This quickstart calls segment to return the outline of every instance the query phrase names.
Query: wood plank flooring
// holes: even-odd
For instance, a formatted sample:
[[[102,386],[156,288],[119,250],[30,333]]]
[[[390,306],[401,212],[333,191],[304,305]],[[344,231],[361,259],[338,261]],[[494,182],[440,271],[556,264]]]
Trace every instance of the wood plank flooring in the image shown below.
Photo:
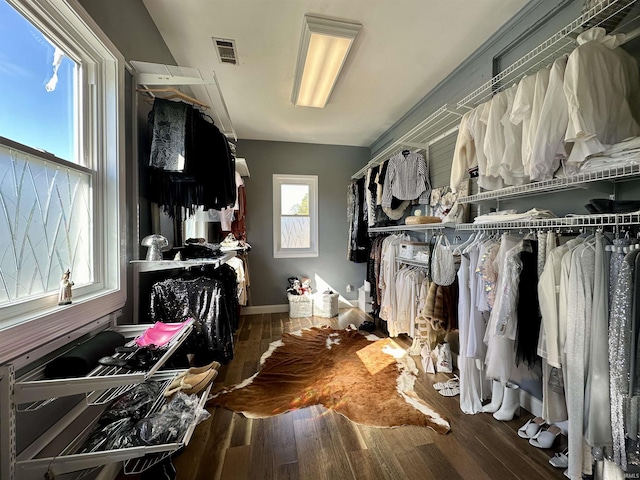
[[[489,414],[466,415],[460,411],[458,397],[443,397],[432,388],[432,384],[447,377],[443,374],[429,375],[421,371],[415,389],[420,396],[449,419],[453,429],[445,436],[428,429],[414,426],[384,429],[356,425],[340,415],[319,406],[295,411],[272,418],[251,420],[222,408],[211,408],[211,417],[199,425],[186,449],[173,458],[179,480],[414,480],[437,479],[502,480],[513,479],[532,480],[563,479],[562,469],[553,468],[548,462],[554,451],[536,449],[517,436],[517,429],[533,415],[521,410],[520,416],[509,422],[498,422]],[[255,373],[261,356],[271,342],[280,339],[283,333],[314,325],[328,325],[341,329],[351,323],[358,325],[367,318],[359,309],[347,309],[332,319],[314,317],[303,319],[290,319],[287,314],[268,314],[243,316],[238,330],[234,361],[222,367],[215,381],[219,384],[232,385]],[[401,338],[397,341],[407,348],[409,340]],[[555,450],[559,451],[563,445],[558,441]]]

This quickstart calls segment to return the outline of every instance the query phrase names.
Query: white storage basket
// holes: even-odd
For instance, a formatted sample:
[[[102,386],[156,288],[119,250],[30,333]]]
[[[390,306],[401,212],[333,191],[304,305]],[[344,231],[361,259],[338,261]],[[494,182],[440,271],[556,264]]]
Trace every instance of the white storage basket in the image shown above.
[[[429,252],[429,244],[424,242],[402,241],[399,245],[399,250],[398,254],[401,258],[410,259],[414,258],[418,252]]]
[[[337,293],[327,294],[318,292],[313,295],[313,312],[314,316],[317,316],[329,318],[337,316],[339,312],[339,296]]]
[[[288,294],[289,306],[290,306],[289,317],[292,318],[298,318],[309,317],[313,315],[313,299],[311,295],[296,295]]]

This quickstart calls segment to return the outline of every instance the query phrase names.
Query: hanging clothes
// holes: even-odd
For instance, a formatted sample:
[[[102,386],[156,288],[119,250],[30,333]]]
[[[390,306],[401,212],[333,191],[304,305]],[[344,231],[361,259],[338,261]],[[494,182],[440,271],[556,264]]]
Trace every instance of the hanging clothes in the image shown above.
[[[157,203],[172,218],[181,218],[183,207],[192,215],[197,207],[220,209],[232,206],[236,203],[235,161],[226,138],[209,118],[190,105],[179,102],[156,98],[149,116],[149,123],[151,143],[150,148],[150,159],[148,172],[149,184],[148,196],[151,201]]]
[[[393,207],[392,202],[393,198],[400,200],[418,200],[418,203],[425,204],[429,204],[429,197],[430,189],[428,175],[427,165],[423,156],[418,153],[409,151],[405,151],[397,154],[390,158],[388,164],[386,174],[384,180],[382,204],[383,207]]]
[[[638,118],[640,83],[637,63],[633,57],[618,47],[623,37],[607,35],[605,28],[597,27],[581,33],[577,39],[579,46],[569,55],[564,78],[564,89],[568,104],[569,118],[565,141],[575,143],[567,161],[578,165],[590,155],[604,151],[606,146],[640,135],[640,127],[637,122]]]
[[[349,243],[347,256],[348,260],[357,263],[362,263],[367,262],[370,249],[370,242],[367,231],[368,232],[366,216],[365,185],[365,178],[360,178],[350,183],[348,190],[347,197],[348,210],[347,215],[349,223]]]
[[[187,339],[187,349],[195,355],[194,362],[201,365],[215,360],[225,364],[233,358],[233,333],[237,328],[239,321],[239,308],[237,294],[237,279],[234,269],[226,264],[205,276],[197,276],[192,278],[189,274],[155,283],[151,290],[150,316],[152,321],[173,322],[192,317],[195,321],[195,332]]]

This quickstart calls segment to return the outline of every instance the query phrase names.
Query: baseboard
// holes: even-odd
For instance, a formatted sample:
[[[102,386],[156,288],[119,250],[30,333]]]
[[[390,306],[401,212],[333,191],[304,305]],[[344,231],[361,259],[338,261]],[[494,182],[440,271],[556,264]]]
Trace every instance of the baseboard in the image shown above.
[[[249,306],[242,307],[241,314],[246,315],[258,314],[277,313],[284,313],[289,311],[289,304],[277,304],[275,305],[271,305]],[[354,301],[340,299],[339,304],[339,309],[348,308],[358,308],[358,304],[357,300],[352,300]]]
[[[289,311],[289,304],[278,304],[274,305],[248,306],[242,307],[241,314],[246,315],[258,314],[275,313],[283,313]]]
[[[539,399],[531,395],[530,393],[520,389],[520,406],[530,412],[535,416],[541,416],[542,412],[542,401]]]

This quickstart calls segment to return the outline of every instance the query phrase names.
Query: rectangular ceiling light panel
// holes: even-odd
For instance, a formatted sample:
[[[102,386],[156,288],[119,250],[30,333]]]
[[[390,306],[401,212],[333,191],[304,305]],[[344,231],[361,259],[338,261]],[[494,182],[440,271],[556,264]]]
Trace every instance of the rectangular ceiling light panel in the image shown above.
[[[361,27],[358,23],[341,21],[308,15],[305,15],[296,71],[292,99],[293,103],[298,106],[322,108],[326,105],[355,38]]]

